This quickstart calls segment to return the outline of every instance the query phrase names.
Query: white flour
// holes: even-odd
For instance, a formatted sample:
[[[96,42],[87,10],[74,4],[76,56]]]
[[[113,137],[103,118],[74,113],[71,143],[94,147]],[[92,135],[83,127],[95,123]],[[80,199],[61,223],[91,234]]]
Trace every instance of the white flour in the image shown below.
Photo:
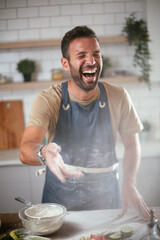
[[[60,207],[59,206],[47,205],[43,204],[45,205],[38,205],[28,208],[25,212],[26,216],[32,218],[45,218],[50,217],[57,216],[63,213],[63,209]]]
[[[52,233],[58,230],[62,225],[64,221],[64,218],[66,214],[66,209],[63,207],[59,205],[55,204],[38,204],[23,210],[22,208],[22,211],[20,213],[20,217],[22,221],[24,227],[32,233],[38,235],[47,235]]]

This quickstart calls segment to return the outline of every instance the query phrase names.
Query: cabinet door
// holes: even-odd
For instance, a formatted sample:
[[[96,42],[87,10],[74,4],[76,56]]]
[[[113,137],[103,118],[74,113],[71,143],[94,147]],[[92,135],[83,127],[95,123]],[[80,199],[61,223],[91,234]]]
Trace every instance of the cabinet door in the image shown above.
[[[44,176],[42,176],[36,177],[35,172],[38,167],[28,166],[24,165],[20,165],[18,166],[10,166],[0,167],[0,212],[3,213],[14,213],[19,211],[19,210],[25,206],[21,203],[16,201],[15,197],[19,196],[34,203],[38,203],[41,202],[41,197],[43,188]]]
[[[154,157],[152,158],[142,158],[139,169],[137,179],[137,188],[138,190],[149,207],[160,206],[160,193],[159,189],[160,177],[160,158],[158,157]],[[122,160],[120,160],[119,171],[119,175],[120,189],[122,189],[123,176],[122,165]]]
[[[29,169],[30,181],[31,197],[32,201],[34,204],[39,203],[41,203],[42,197],[43,189],[45,178],[45,174],[38,176],[36,176],[36,170],[42,168],[44,168],[44,166],[40,167],[41,166],[36,167],[38,166],[34,167],[30,166]]]
[[[148,205],[149,206],[159,206],[160,204],[160,193],[159,189],[160,177],[160,158],[158,157],[154,157],[152,158],[142,158],[141,164],[140,167],[137,178],[137,183],[138,189],[141,194]]]

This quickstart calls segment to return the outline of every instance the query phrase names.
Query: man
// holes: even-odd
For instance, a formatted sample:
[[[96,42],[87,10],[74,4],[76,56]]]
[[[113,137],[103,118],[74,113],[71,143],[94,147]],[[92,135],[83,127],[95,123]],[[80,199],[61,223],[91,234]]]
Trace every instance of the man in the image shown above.
[[[140,161],[140,146],[138,137],[138,133],[143,128],[130,99],[128,95],[124,89],[105,83],[98,83],[102,68],[102,60],[100,47],[98,39],[95,33],[89,28],[85,26],[79,26],[66,33],[61,44],[61,48],[63,56],[61,60],[63,69],[69,73],[70,80],[62,84],[59,84],[39,93],[33,105],[28,125],[24,133],[21,145],[20,154],[20,158],[23,163],[34,165],[46,164],[46,179],[43,194],[42,202],[55,202],[63,205],[69,210],[79,210],[113,208],[120,208],[121,204],[117,176],[117,161],[115,149],[116,134],[119,130],[124,146],[123,172],[122,207],[122,215],[126,213],[128,206],[134,207],[143,218],[149,218],[149,210],[136,188],[136,177]],[[41,145],[46,134],[47,141],[47,145]],[[78,171],[78,168],[84,172]]]

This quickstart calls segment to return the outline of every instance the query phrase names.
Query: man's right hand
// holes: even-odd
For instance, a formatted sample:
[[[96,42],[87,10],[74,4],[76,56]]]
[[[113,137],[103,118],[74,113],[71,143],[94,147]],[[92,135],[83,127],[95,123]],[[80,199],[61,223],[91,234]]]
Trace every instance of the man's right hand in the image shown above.
[[[36,154],[38,149],[42,143],[46,133],[46,131],[44,128],[35,126],[30,126],[25,129],[22,140],[20,150],[20,159],[22,163],[37,166],[41,165],[37,158]],[[68,178],[70,177],[74,177],[78,178],[83,176],[83,173],[79,171],[75,171],[67,169],[65,164],[60,154],[61,148],[55,143],[49,143],[42,148],[41,152],[50,170],[61,182],[65,182],[67,177]]]
[[[46,163],[50,170],[61,182],[65,183],[66,179],[66,178],[73,177],[79,178],[83,176],[83,173],[79,171],[75,171],[67,169],[65,165],[61,155],[60,153],[61,149],[60,146],[55,143],[52,142],[44,146],[41,151],[42,155],[44,158],[46,162]]]

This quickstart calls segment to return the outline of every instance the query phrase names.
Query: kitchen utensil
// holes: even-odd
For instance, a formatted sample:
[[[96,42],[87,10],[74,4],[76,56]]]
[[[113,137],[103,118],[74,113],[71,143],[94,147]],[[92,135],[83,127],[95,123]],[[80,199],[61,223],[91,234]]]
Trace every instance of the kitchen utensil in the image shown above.
[[[19,214],[19,218],[21,219],[23,225],[27,230],[36,235],[41,235],[43,236],[51,234],[59,229],[62,225],[64,221],[65,216],[67,211],[66,208],[58,204],[53,204],[49,203],[51,204],[42,204],[34,205],[33,207],[39,206],[43,206],[44,208],[49,209],[53,206],[53,208],[57,208],[61,210],[60,213],[53,216],[49,216],[37,217],[33,218],[33,215],[31,218],[27,216],[26,215],[27,209],[31,208],[33,208],[28,206],[20,210]],[[48,207],[49,205],[49,208]]]
[[[0,104],[0,149],[6,149],[19,148],[24,130],[24,119],[23,108],[23,104],[21,100],[17,100],[15,101],[1,101]]]
[[[64,208],[62,206],[55,204],[56,205],[50,204],[38,204],[34,205],[30,202],[19,197],[17,197],[14,199],[20,202],[25,204],[25,205],[29,206],[25,211],[25,215],[28,219],[35,220],[33,219],[37,220],[48,219],[48,218],[61,215],[64,211]]]
[[[154,209],[150,209],[150,213],[151,215],[150,219],[147,224],[146,224],[130,238],[127,240],[135,240],[139,239],[144,240],[151,240],[149,239],[156,240],[160,240],[160,233],[158,229],[158,220],[155,215],[155,211]]]
[[[54,217],[59,216],[64,212],[64,208],[62,208],[62,206],[50,204],[38,204],[36,205],[35,205],[26,209],[25,211],[25,215],[26,215],[28,219],[35,220],[33,219],[38,220],[44,220],[44,219],[48,220],[50,218]]]
[[[17,197],[16,196],[15,200],[25,204],[25,205],[32,206],[34,205],[30,202],[30,201],[22,199],[23,198]]]

